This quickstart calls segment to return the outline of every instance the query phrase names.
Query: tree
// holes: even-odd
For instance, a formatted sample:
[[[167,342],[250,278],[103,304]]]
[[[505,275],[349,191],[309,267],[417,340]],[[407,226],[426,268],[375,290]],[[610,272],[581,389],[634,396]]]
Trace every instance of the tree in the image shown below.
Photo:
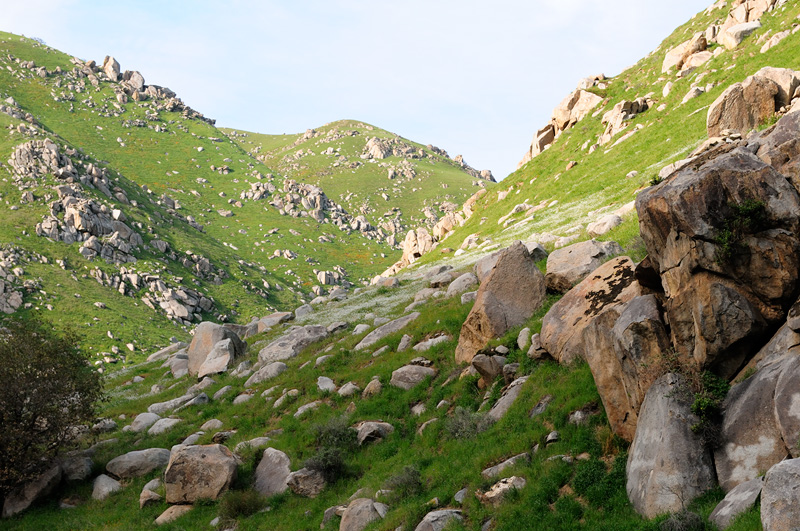
[[[14,318],[4,322],[0,332],[0,508],[9,492],[40,475],[60,450],[80,434],[79,426],[94,419],[96,403],[103,398],[102,376],[93,369],[79,349],[76,335],[70,331],[60,336],[48,325],[36,319],[25,320]]]

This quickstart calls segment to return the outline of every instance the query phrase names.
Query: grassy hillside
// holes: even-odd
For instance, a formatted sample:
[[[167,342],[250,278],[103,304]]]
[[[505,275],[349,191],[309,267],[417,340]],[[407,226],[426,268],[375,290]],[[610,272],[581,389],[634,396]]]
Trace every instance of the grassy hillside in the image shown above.
[[[412,228],[425,223],[424,208],[431,207],[438,217],[443,214],[442,203],[448,202],[459,206],[481,186],[489,183],[466,173],[462,167],[443,153],[403,138],[375,126],[351,120],[343,120],[324,125],[305,134],[293,135],[268,135],[232,130],[224,130],[246,150],[269,166],[291,178],[320,186],[336,201],[349,211],[364,214],[373,224],[379,224],[382,217],[393,219],[399,213],[404,227]],[[365,159],[360,156],[366,152],[366,144],[372,137],[397,142],[397,146],[408,149],[408,154],[392,154],[382,159]]]

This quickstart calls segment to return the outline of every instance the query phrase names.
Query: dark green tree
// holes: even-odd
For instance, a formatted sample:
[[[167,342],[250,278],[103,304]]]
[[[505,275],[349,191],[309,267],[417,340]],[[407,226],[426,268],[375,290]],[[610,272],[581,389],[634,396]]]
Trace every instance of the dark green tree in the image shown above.
[[[96,403],[103,398],[102,376],[93,369],[79,349],[76,335],[71,332],[58,334],[47,324],[35,318],[25,319],[11,318],[0,324],[0,509],[8,493],[42,473],[59,451],[78,436],[81,426],[94,419]]]

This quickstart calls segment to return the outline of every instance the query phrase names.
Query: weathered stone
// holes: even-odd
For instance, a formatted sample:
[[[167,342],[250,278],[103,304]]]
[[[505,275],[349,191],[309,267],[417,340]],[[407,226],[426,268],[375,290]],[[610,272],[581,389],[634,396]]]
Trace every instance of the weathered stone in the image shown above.
[[[641,289],[634,279],[634,264],[628,257],[618,257],[607,262],[599,267],[552,306],[543,319],[540,339],[542,347],[559,363],[569,363],[585,357],[586,351],[583,330],[599,315],[604,311],[615,306],[624,304],[641,294]]]
[[[249,377],[245,384],[246,388],[260,383],[276,377],[286,371],[287,366],[284,362],[276,361],[265,365]]]
[[[291,320],[294,315],[290,312],[277,312],[263,318],[258,321],[257,328],[257,332],[260,333],[270,329],[275,326],[284,322]]]
[[[800,520],[800,459],[791,459],[774,465],[767,471],[761,495],[761,521],[765,531],[795,531]]]
[[[160,416],[154,413],[146,412],[140,414],[136,416],[133,422],[128,426],[128,430],[137,433],[139,433],[147,429],[160,419]]]
[[[619,215],[611,213],[603,216],[596,221],[588,224],[586,228],[588,234],[593,237],[603,235],[609,232],[613,229],[622,224],[622,219]]]
[[[154,522],[158,526],[173,522],[175,520],[192,510],[193,506],[189,505],[173,505],[164,511]]]
[[[357,498],[352,501],[343,512],[339,528],[340,531],[363,531],[370,523],[380,520],[383,516],[376,506],[381,505],[368,498]]]
[[[762,490],[764,478],[758,477],[740,484],[730,490],[723,500],[717,505],[709,517],[709,520],[715,524],[720,530],[726,529],[732,522],[735,517],[749,510],[754,506]]]
[[[516,465],[516,464],[526,462],[530,460],[530,455],[526,452],[512,457],[496,465],[485,469],[481,472],[481,476],[485,479],[491,479],[500,475],[503,471]]]
[[[408,390],[423,382],[426,378],[435,376],[436,372],[434,369],[415,365],[406,365],[392,372],[392,376],[390,380],[390,385],[406,390]],[[372,383],[372,381],[365,389],[365,393]]]
[[[180,397],[163,402],[155,403],[148,406],[148,412],[160,415],[166,413],[182,406],[194,399],[198,395],[188,394]]]
[[[735,83],[726,89],[710,106],[707,117],[707,129],[709,137],[720,136],[723,130],[729,130],[744,134],[757,126],[774,114],[776,109],[775,100],[779,93],[778,85],[771,80],[764,77],[750,76],[740,83]]]
[[[202,379],[206,376],[221,373],[227,371],[236,354],[232,340],[228,338],[217,342],[212,349],[207,355],[201,366],[199,367],[197,377]]]
[[[101,474],[94,480],[93,485],[92,498],[96,500],[104,500],[113,493],[122,489],[121,483],[110,477],[104,474]]]
[[[589,240],[555,250],[548,256],[546,269],[547,273],[545,277],[547,289],[554,292],[565,293],[610,258],[623,252],[621,247],[615,242],[599,242],[595,240]]]
[[[680,170],[658,186],[649,188],[640,193],[636,201],[641,233],[647,247],[649,259],[659,273],[667,299],[666,308],[674,347],[683,359],[693,361],[700,369],[709,369],[724,377],[732,377],[752,353],[767,326],[780,324],[786,316],[786,310],[794,300],[800,271],[798,230],[800,226],[800,197],[786,178],[745,149],[738,148],[726,153],[723,146]],[[717,241],[729,221],[737,218],[737,205],[750,204],[756,201],[763,206],[763,221],[754,234],[743,234],[734,255],[720,257],[724,249]]]
[[[729,50],[737,48],[748,36],[761,27],[761,23],[757,20],[740,24],[728,28],[717,37],[719,43]]]
[[[293,326],[283,335],[270,343],[259,352],[258,359],[263,363],[268,363],[290,359],[298,355],[303,349],[312,344],[323,339],[328,336],[328,332],[325,326],[312,325],[308,326]]]
[[[380,440],[393,433],[395,428],[389,423],[377,421],[365,421],[360,423],[356,426],[357,432],[357,440],[359,445]]]
[[[55,464],[47,469],[38,477],[6,495],[2,508],[2,518],[8,518],[17,514],[27,509],[35,501],[48,495],[60,483],[62,476],[62,470],[59,464]]]
[[[509,329],[526,321],[543,304],[545,296],[545,280],[523,243],[517,242],[504,251],[481,285],[474,306],[462,327],[455,355],[456,362],[469,363],[477,352],[486,346],[489,340],[500,336]]]
[[[510,476],[512,477],[502,479],[493,485],[482,497],[482,501],[486,504],[497,507],[501,504],[510,491],[524,488],[527,482],[524,478],[517,476]]]
[[[314,470],[310,470],[305,467],[295,472],[292,472],[288,477],[287,482],[289,487],[294,493],[304,497],[313,498],[317,497],[325,487],[326,483],[321,472]]]
[[[467,291],[474,286],[478,284],[477,276],[473,273],[464,273],[464,274],[455,279],[452,283],[450,283],[447,289],[446,296],[449,298],[460,294]]]
[[[656,380],[650,388],[642,405],[635,437],[632,444],[627,465],[627,494],[636,511],[650,519],[662,513],[680,511],[697,496],[715,485],[713,461],[701,438],[690,429],[700,420],[690,411],[692,398],[685,380],[682,376],[670,373]]]
[[[89,456],[90,452],[85,452],[77,451],[60,458],[59,461],[61,466],[63,479],[70,481],[82,481],[91,476],[93,464],[93,459]]]
[[[522,387],[529,377],[523,376],[513,381],[506,389],[501,396],[487,414],[487,418],[494,422],[498,421],[507,413],[518,397],[522,390]]]
[[[216,500],[227,491],[235,478],[237,467],[237,460],[226,447],[218,444],[198,446],[180,446],[175,448],[171,454],[165,475],[166,502],[171,503],[193,503],[202,499]]]
[[[452,509],[444,509],[442,510],[438,510],[427,513],[421,522],[416,527],[414,531],[443,531],[452,520],[463,521],[463,517],[460,510]]]
[[[189,361],[188,369],[191,375],[197,376],[200,369],[205,362],[208,356],[219,342],[226,339],[230,339],[231,343],[228,352],[232,353],[232,358],[237,358],[245,353],[246,344],[240,340],[236,333],[220,325],[210,322],[202,322],[196,327],[194,337],[187,350],[187,354]]]
[[[264,496],[270,496],[285,492],[288,488],[288,477],[291,472],[290,465],[290,458],[283,452],[273,448],[268,448],[264,450],[262,458],[255,472],[255,482],[254,486],[255,490]]]
[[[777,87],[777,93],[775,96],[775,106],[777,109],[789,106],[797,88],[800,86],[800,72],[795,71],[787,68],[778,68],[766,66],[760,69],[754,76],[771,80]]]
[[[775,391],[778,380],[794,358],[785,358],[780,361],[763,367],[748,379],[732,387],[723,404],[723,420],[719,446],[715,451],[715,462],[720,485],[726,492],[738,485],[757,477],[772,466],[785,458],[789,453],[783,440],[775,413]],[[793,375],[794,382],[799,375],[795,371]]]
[[[159,448],[151,448],[149,449],[132,451],[117,457],[108,462],[105,469],[111,474],[121,479],[125,479],[143,476],[148,474],[153,471],[167,466],[170,458],[170,450]]]
[[[377,395],[381,393],[382,387],[382,383],[377,379],[372,379],[365,387],[362,393],[362,398],[369,398]]]
[[[371,332],[358,343],[354,349],[361,350],[367,349],[386,337],[401,330],[420,316],[420,312],[414,312],[384,324]]]
[[[139,501],[140,509],[143,509],[145,507],[158,504],[162,500],[162,496],[153,491],[148,489],[144,489],[140,494]]]
[[[159,420],[151,426],[148,432],[149,435],[154,436],[164,433],[182,421],[181,419],[175,418],[164,418]]]

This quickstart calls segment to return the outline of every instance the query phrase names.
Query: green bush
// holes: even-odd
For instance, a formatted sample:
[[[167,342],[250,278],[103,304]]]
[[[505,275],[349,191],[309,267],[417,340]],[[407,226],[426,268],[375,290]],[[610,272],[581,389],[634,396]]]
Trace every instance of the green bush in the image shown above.
[[[248,489],[239,491],[230,491],[223,496],[219,504],[219,516],[222,521],[231,520],[235,520],[241,517],[248,517],[260,511],[265,505],[265,499],[257,491]]]
[[[385,484],[385,488],[393,491],[393,496],[398,499],[402,499],[408,497],[418,495],[422,490],[423,485],[420,472],[415,466],[405,466],[399,473],[389,478]]]
[[[318,449],[315,455],[306,460],[304,465],[307,469],[321,472],[327,483],[333,483],[345,476],[348,470],[342,450],[336,447],[323,447]]]
[[[445,430],[452,439],[467,439],[475,437],[479,433],[486,430],[490,426],[490,422],[482,413],[474,413],[460,406],[455,408],[452,416],[445,422]]]
[[[342,416],[332,418],[323,424],[316,425],[314,428],[316,442],[319,448],[336,448],[345,451],[349,451],[353,449],[357,446],[357,432],[350,427],[347,417]]]
[[[743,251],[742,241],[746,235],[758,232],[764,228],[767,219],[765,205],[762,201],[748,199],[739,204],[735,203],[729,203],[730,214],[722,220],[721,226],[715,240],[717,246],[715,259],[718,264],[725,265],[732,259],[734,255]]]

